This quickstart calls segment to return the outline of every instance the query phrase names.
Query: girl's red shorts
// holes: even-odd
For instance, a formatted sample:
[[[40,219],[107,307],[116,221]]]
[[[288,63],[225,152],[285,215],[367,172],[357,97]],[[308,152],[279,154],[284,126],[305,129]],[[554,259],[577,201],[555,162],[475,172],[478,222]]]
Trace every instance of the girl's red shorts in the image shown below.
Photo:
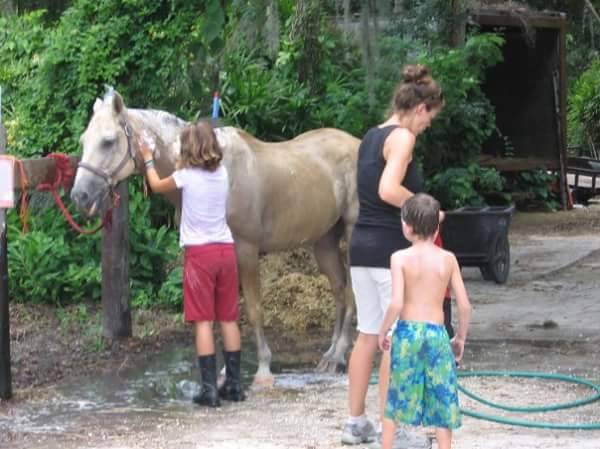
[[[239,297],[237,263],[234,244],[226,243],[216,243],[203,245],[185,247],[184,254],[183,286],[184,292],[184,315],[185,321],[237,321],[239,317]]]

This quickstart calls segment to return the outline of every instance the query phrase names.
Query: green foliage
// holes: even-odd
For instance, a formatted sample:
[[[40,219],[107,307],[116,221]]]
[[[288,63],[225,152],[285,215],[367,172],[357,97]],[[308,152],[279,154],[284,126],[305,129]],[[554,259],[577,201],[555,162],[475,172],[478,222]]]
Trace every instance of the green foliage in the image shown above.
[[[446,104],[443,110],[433,122],[430,130],[419,139],[417,150],[422,161],[426,177],[442,171],[447,167],[464,167],[477,161],[483,144],[496,128],[493,107],[479,86],[484,79],[486,70],[502,60],[501,48],[504,39],[492,33],[470,36],[463,47],[455,49],[439,49],[421,57],[420,61],[430,67],[434,76],[442,87]]]
[[[29,220],[30,232],[21,233],[21,225],[15,213],[9,213],[9,286],[11,297],[18,301],[35,303],[64,304],[75,303],[85,299],[99,300],[101,295],[101,277],[100,260],[101,244],[100,233],[90,236],[78,234],[71,230],[58,209],[53,207],[49,209],[33,210]],[[129,237],[130,281],[132,304],[138,306],[147,306],[159,291],[168,274],[168,268],[179,255],[176,231],[166,225],[153,225],[152,201],[144,198],[136,188],[135,183],[131,183],[129,208],[130,220]],[[73,209],[74,220],[81,223],[85,220]]]
[[[447,0],[403,0],[403,13],[396,18],[397,22],[396,26],[400,34],[425,42],[432,46],[443,46],[448,43],[450,30],[452,25],[452,13],[451,2]]]
[[[343,129],[355,135],[361,135],[376,118],[376,113],[366,108],[366,92],[364,82],[364,74],[357,49],[338,31],[326,23],[322,23],[318,40],[319,58],[320,62],[310,83],[301,83],[298,73],[298,65],[302,58],[303,45],[288,38],[283,38],[282,47],[275,61],[270,61],[268,57],[254,49],[238,46],[224,55],[221,88],[224,114],[226,120],[264,139],[279,140],[292,138],[305,131],[316,128],[329,126]],[[290,25],[289,20],[282,35],[288,35]]]
[[[15,143],[18,130],[17,122],[14,112],[15,104],[25,93],[21,91],[22,86],[30,82],[39,63],[40,53],[44,47],[47,29],[43,24],[43,12],[35,12],[27,15],[15,17],[0,17],[0,85],[2,89],[2,111],[3,121],[6,127],[8,135],[8,146],[12,147]]]
[[[165,225],[153,226],[152,221],[151,202],[143,197],[132,184],[130,188],[129,215],[130,214],[129,228],[130,250],[129,255],[131,299],[133,305],[143,307],[149,305],[158,292],[167,275],[167,265],[177,258],[179,251],[177,233]]]
[[[18,301],[36,303],[65,304],[79,301],[86,298],[99,299],[101,275],[98,256],[100,241],[98,236],[90,237],[80,236],[73,232],[67,232],[67,225],[59,211],[54,209],[33,210],[29,218],[30,233],[21,233],[21,225],[16,214],[8,213],[9,235],[8,255],[9,285],[11,297]],[[73,213],[76,220],[81,220],[77,213]]]
[[[309,95],[308,88],[291,79],[287,79],[286,74],[278,67],[268,70],[267,61],[242,49],[237,53],[228,54],[224,60],[224,68],[223,83],[221,88],[223,112],[226,120],[263,139],[280,140],[301,133],[305,125],[306,115],[317,105],[317,99]]]
[[[36,303],[46,303],[61,304],[80,300],[84,298],[99,298],[99,288],[101,275],[98,262],[94,260],[88,260],[74,259],[71,255],[79,249],[77,245],[68,244],[62,236],[53,236],[43,231],[34,230],[12,241],[9,247],[9,286],[12,297],[18,300]],[[16,234],[13,227],[10,234]]]
[[[582,73],[575,83],[568,99],[568,134],[570,143],[574,145],[588,145],[596,148],[600,148],[600,60],[596,60],[586,71]]]
[[[175,266],[169,273],[165,281],[162,285],[158,293],[157,302],[159,305],[174,309],[180,309],[183,302],[183,287],[182,283],[183,275],[183,270],[182,266]]]
[[[529,196],[523,201],[517,202],[517,206],[521,208],[529,208],[551,210],[556,210],[560,208],[559,185],[559,179],[558,174],[552,174],[543,169],[519,172],[507,178],[507,188],[513,192],[524,192]]]
[[[27,16],[16,21],[29,20],[35,25],[32,30],[20,33],[18,38],[4,36],[0,42],[0,54],[7,52],[3,58],[18,62],[21,56],[35,56],[30,64],[21,63],[4,78],[11,78],[14,88],[8,108],[13,125],[12,149],[21,156],[40,155],[50,151],[74,152],[77,148],[78,137],[85,127],[94,99],[104,91],[104,84],[112,84],[127,98],[130,104],[158,107],[185,117],[193,115],[203,106],[209,109],[211,85],[209,80],[214,74],[214,68],[207,61],[209,53],[223,47],[222,30],[225,16],[218,0],[206,0],[202,8],[181,0],[147,2],[143,0],[108,1],[76,0],[62,16],[56,27],[44,29],[39,16]],[[30,74],[16,84],[15,74],[26,70]],[[40,30],[45,31],[44,42],[40,43]],[[30,48],[23,45],[30,36],[32,42]]]
[[[489,196],[499,197],[507,204],[510,199],[510,195],[500,193],[504,190],[505,180],[495,168],[483,168],[474,163],[472,163],[466,167],[449,168],[432,176],[427,182],[426,190],[438,200],[444,210],[450,210],[465,206],[479,207],[489,203]]]

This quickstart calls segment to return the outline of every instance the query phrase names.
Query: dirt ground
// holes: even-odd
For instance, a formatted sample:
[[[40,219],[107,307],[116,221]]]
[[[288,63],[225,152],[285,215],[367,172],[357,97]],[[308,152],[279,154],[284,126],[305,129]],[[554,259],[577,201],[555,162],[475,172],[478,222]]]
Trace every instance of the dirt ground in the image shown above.
[[[116,373],[125,376],[129,369],[145,362],[148,356],[175,345],[189,345],[190,333],[181,323],[181,315],[157,311],[134,312],[134,339],[109,345],[101,338],[99,309],[91,305],[60,310],[11,304],[11,328],[14,399],[0,404],[0,447],[19,449],[38,447],[69,449],[82,447],[107,448],[339,448],[340,430],[346,415],[347,376],[322,375],[306,380],[302,374],[316,364],[327,343],[334,309],[324,278],[319,275],[309,252],[301,250],[286,254],[266,257],[262,266],[265,300],[265,315],[276,365],[303,366],[303,370],[281,369],[274,389],[250,391],[248,402],[235,405],[227,404],[219,410],[202,410],[186,403],[109,408],[87,413],[84,406],[63,430],[24,430],[18,426],[19,418],[31,403],[46,405],[58,401],[69,385],[84,385],[87,380]],[[575,374],[600,383],[600,325],[600,207],[565,212],[516,214],[511,227],[511,276],[505,286],[483,281],[477,269],[467,268],[463,272],[474,308],[473,323],[462,369],[540,371]],[[542,430],[510,426],[464,417],[464,425],[456,434],[456,448],[505,448],[509,442],[514,448],[600,448],[600,431]],[[461,383],[491,400],[519,405],[561,402],[587,396],[590,390],[573,384],[505,378],[468,378]],[[600,402],[552,414],[513,417],[554,422],[600,422]],[[375,386],[369,392],[368,414],[375,417],[377,404]],[[461,395],[463,407],[494,413]],[[299,388],[294,376],[302,378]]]

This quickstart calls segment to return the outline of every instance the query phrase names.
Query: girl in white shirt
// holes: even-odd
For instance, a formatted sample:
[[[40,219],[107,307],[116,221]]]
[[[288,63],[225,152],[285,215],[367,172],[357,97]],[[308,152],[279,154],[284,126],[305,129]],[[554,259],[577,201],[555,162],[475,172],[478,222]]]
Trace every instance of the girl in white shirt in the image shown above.
[[[147,180],[154,192],[162,193],[178,189],[182,190],[182,214],[180,228],[180,244],[184,249],[184,263],[183,280],[185,321],[194,323],[195,345],[202,378],[202,387],[200,393],[192,399],[195,403],[212,407],[220,406],[219,398],[240,402],[246,398],[241,385],[240,372],[241,338],[238,324],[239,316],[239,307],[237,261],[232,235],[226,221],[226,205],[229,187],[227,170],[221,162],[223,156],[212,126],[204,121],[186,126],[180,134],[181,151],[177,169],[172,175],[161,180],[154,167],[152,142],[143,136],[139,141],[139,147],[145,163]],[[226,370],[226,382],[217,391],[217,375],[213,324],[214,320],[219,322],[224,344],[224,355]]]

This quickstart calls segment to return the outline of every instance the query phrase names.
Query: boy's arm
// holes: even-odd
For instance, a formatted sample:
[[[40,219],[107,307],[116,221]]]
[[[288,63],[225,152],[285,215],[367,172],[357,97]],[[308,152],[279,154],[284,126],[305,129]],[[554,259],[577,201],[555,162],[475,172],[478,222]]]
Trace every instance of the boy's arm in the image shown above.
[[[399,254],[393,254],[391,257],[392,294],[392,300],[385,314],[383,322],[381,327],[380,334],[386,334],[390,329],[399,316],[403,307],[404,297],[404,280],[402,266],[402,256]]]
[[[454,338],[464,343],[466,339],[471,315],[471,306],[468,297],[461,274],[459,265],[455,256],[452,254],[452,273],[450,283],[455,296],[458,309],[458,330]]]

